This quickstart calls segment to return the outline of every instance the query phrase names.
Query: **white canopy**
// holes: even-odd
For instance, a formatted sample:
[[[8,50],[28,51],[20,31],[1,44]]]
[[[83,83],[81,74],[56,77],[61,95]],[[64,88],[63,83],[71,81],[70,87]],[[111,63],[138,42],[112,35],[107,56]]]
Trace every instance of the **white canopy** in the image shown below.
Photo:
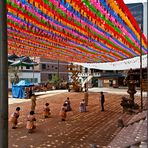
[[[137,57],[134,58],[121,61],[115,62],[99,63],[74,63],[77,64],[90,69],[90,68],[93,69],[108,70],[127,70],[131,68],[134,69],[139,69],[140,67],[140,57],[141,56]],[[142,58],[142,68],[146,68],[147,66],[147,55],[143,55]]]

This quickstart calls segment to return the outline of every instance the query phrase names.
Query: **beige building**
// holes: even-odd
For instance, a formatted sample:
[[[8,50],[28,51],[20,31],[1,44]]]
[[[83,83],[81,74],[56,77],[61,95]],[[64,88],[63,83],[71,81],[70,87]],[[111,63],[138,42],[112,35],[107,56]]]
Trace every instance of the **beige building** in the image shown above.
[[[68,72],[67,68],[68,64],[67,62],[62,62],[58,60],[54,60],[39,58],[38,60],[39,65],[38,67],[40,70],[41,83],[46,83],[48,81],[52,80],[52,76],[53,76],[57,75],[61,81],[66,81],[67,83],[68,79]]]

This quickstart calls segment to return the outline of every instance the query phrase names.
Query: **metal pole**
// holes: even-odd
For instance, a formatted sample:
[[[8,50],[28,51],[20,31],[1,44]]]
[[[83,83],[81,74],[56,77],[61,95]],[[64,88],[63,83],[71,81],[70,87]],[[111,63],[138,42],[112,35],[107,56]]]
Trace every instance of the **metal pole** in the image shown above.
[[[32,68],[33,68],[33,78],[32,82],[35,83],[34,80],[34,64]]]
[[[33,68],[33,78],[32,82],[35,83],[34,78],[34,64],[32,68]],[[35,62],[35,58],[36,57],[33,58],[34,60],[33,62]]]
[[[59,88],[59,82],[60,78],[59,69],[59,59],[58,62],[58,90]]]
[[[140,90],[141,104],[141,112],[143,109],[143,96],[142,83],[142,78],[143,80],[142,73],[142,41],[143,27],[143,4],[142,7],[142,14],[141,18],[142,16],[141,21],[141,25],[140,38]]]
[[[141,105],[141,110],[143,110],[143,96],[142,83],[142,54],[141,51],[142,53],[141,48],[142,44],[141,46],[142,42],[140,41],[140,91]],[[141,35],[142,37],[141,32],[140,34],[140,40],[141,40],[141,37],[142,39]]]
[[[0,3],[0,148],[7,148],[8,146],[8,65],[7,48],[7,21],[6,6],[6,2],[5,0],[1,0]]]

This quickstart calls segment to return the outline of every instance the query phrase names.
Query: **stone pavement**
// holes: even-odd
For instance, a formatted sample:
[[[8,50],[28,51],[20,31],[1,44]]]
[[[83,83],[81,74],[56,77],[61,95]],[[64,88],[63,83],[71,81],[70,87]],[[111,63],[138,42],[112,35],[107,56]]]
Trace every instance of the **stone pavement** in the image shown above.
[[[16,148],[14,147],[23,148],[49,148],[47,147],[56,148],[91,148],[91,145],[95,144],[99,148],[104,148],[108,145],[121,129],[117,127],[117,122],[120,117],[127,123],[134,116],[124,113],[123,115],[122,109],[120,105],[122,95],[117,95],[108,93],[104,93],[106,98],[105,107],[105,112],[101,112],[99,99],[99,95],[100,89],[96,88],[97,89],[93,90],[98,92],[93,92],[89,90],[89,104],[87,108],[88,112],[83,113],[79,113],[78,109],[79,107],[79,102],[85,97],[83,92],[78,93],[74,92],[64,92],[59,94],[55,94],[51,96],[45,95],[47,96],[37,100],[36,113],[35,115],[37,119],[37,128],[34,134],[28,134],[25,127],[26,125],[26,117],[29,111],[30,106],[30,102],[18,103],[9,105],[9,115],[13,112],[17,105],[21,107],[21,114],[19,120],[18,128],[14,131],[9,125],[9,148]],[[71,98],[70,99],[73,111],[72,112],[68,112],[66,121],[64,122],[60,121],[59,112],[60,108],[67,96]],[[43,110],[43,106],[46,102],[50,102],[51,113],[51,117],[47,119],[43,119],[42,114]],[[140,104],[140,99],[136,95],[135,100],[136,103]]]
[[[102,92],[100,91],[106,92],[112,94],[128,95],[126,86],[125,88],[107,88],[101,87],[103,88],[89,88],[89,92]],[[39,99],[43,98],[47,96],[54,96],[54,95],[67,92],[67,90],[50,90],[52,91],[40,92],[38,92],[34,93],[38,96],[37,99]],[[12,98],[12,96],[9,96],[9,104],[19,103],[23,102],[27,102],[31,100],[30,99],[26,99]],[[140,90],[137,90],[137,94],[136,92],[135,96],[140,96]],[[143,92],[143,97],[146,97],[147,95],[147,93],[145,92]]]
[[[37,99],[46,98],[44,97],[50,96],[54,96],[54,95],[62,93],[67,92],[67,90],[52,90],[52,91],[38,92],[35,93],[36,96],[37,94]],[[9,104],[13,104],[18,103],[27,102],[31,100],[29,99],[24,99],[16,98],[12,98],[12,96],[9,96]]]
[[[103,87],[101,88],[90,88],[89,91],[94,92],[102,92],[100,91],[106,92],[112,94],[117,94],[124,95],[122,94],[127,95],[128,95],[127,91],[127,87],[116,88],[108,87],[109,88],[105,87],[106,88]],[[140,96],[140,89],[138,88],[135,90],[137,91],[135,95],[136,96]],[[143,92],[143,97],[147,97],[147,92]]]

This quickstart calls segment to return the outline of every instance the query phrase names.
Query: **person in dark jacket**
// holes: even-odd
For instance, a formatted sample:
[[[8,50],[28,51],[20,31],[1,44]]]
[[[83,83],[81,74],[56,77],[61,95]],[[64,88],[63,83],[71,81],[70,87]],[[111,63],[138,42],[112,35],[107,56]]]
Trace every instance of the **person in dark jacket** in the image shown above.
[[[103,92],[101,92],[100,103],[101,101],[101,111],[104,111],[104,106],[105,98]]]

